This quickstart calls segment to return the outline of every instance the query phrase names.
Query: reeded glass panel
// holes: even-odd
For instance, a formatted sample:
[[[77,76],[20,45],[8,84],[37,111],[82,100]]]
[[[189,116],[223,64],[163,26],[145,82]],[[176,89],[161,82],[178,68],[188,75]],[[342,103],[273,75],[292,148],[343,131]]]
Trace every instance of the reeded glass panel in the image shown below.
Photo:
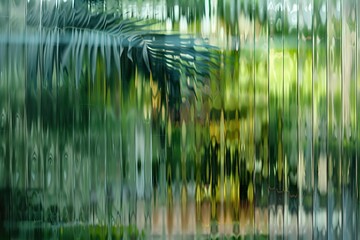
[[[360,217],[360,169],[359,165],[360,133],[360,3],[354,0],[52,0],[0,0],[0,239],[190,239],[194,238],[289,239],[359,239]]]

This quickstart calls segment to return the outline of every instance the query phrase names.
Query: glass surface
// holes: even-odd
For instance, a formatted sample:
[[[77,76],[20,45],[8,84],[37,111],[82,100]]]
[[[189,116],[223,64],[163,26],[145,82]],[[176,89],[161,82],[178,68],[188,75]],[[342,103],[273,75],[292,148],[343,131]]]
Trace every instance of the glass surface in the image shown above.
[[[113,0],[10,0],[0,2],[0,239],[126,239],[173,238],[318,239],[358,239],[360,222],[359,172],[360,108],[360,52],[359,48],[360,4],[354,0]]]

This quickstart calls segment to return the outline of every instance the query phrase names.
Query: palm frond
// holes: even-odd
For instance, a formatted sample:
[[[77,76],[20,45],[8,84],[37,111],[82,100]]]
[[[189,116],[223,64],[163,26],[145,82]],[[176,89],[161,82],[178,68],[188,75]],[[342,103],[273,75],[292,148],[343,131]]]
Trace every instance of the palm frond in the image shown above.
[[[131,62],[145,66],[144,71],[151,72],[163,70],[169,73],[175,72],[184,79],[191,79],[194,86],[204,83],[204,78],[208,78],[217,66],[217,60],[216,48],[209,45],[203,40],[178,34],[166,34],[150,29],[154,21],[149,20],[127,19],[116,13],[92,13],[84,8],[74,8],[67,5],[61,8],[55,7],[49,11],[45,11],[40,19],[37,12],[29,12],[27,16],[27,26],[36,30],[40,26],[41,34],[39,40],[43,43],[44,74],[49,75],[52,71],[52,67],[55,56],[54,51],[58,49],[60,58],[58,60],[61,70],[68,71],[75,67],[75,75],[76,87],[80,82],[83,61],[86,48],[91,61],[91,78],[94,82],[96,69],[96,60],[99,53],[106,63],[106,71],[109,76],[111,69],[110,61],[114,60],[118,71],[121,72],[121,58],[124,53]],[[30,61],[38,59],[39,51],[32,51]],[[37,64],[30,64],[31,71],[37,72]]]

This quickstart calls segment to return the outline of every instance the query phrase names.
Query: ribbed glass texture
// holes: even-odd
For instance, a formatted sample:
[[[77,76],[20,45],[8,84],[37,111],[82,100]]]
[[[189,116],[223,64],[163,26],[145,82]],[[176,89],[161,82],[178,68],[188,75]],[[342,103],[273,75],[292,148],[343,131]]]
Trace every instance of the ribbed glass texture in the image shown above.
[[[356,0],[49,0],[2,0],[0,4],[0,239],[191,239],[195,238],[288,239],[360,239],[360,168],[359,164],[360,136],[360,3]]]

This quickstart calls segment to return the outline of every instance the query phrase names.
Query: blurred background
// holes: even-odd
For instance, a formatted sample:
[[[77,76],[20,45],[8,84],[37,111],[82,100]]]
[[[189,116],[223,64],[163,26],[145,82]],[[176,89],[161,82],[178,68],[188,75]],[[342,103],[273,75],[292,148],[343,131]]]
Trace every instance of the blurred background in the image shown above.
[[[360,99],[360,34],[360,4],[355,0],[65,0],[0,0],[0,239],[154,239],[230,238],[253,239],[359,239],[360,215],[359,181]]]

